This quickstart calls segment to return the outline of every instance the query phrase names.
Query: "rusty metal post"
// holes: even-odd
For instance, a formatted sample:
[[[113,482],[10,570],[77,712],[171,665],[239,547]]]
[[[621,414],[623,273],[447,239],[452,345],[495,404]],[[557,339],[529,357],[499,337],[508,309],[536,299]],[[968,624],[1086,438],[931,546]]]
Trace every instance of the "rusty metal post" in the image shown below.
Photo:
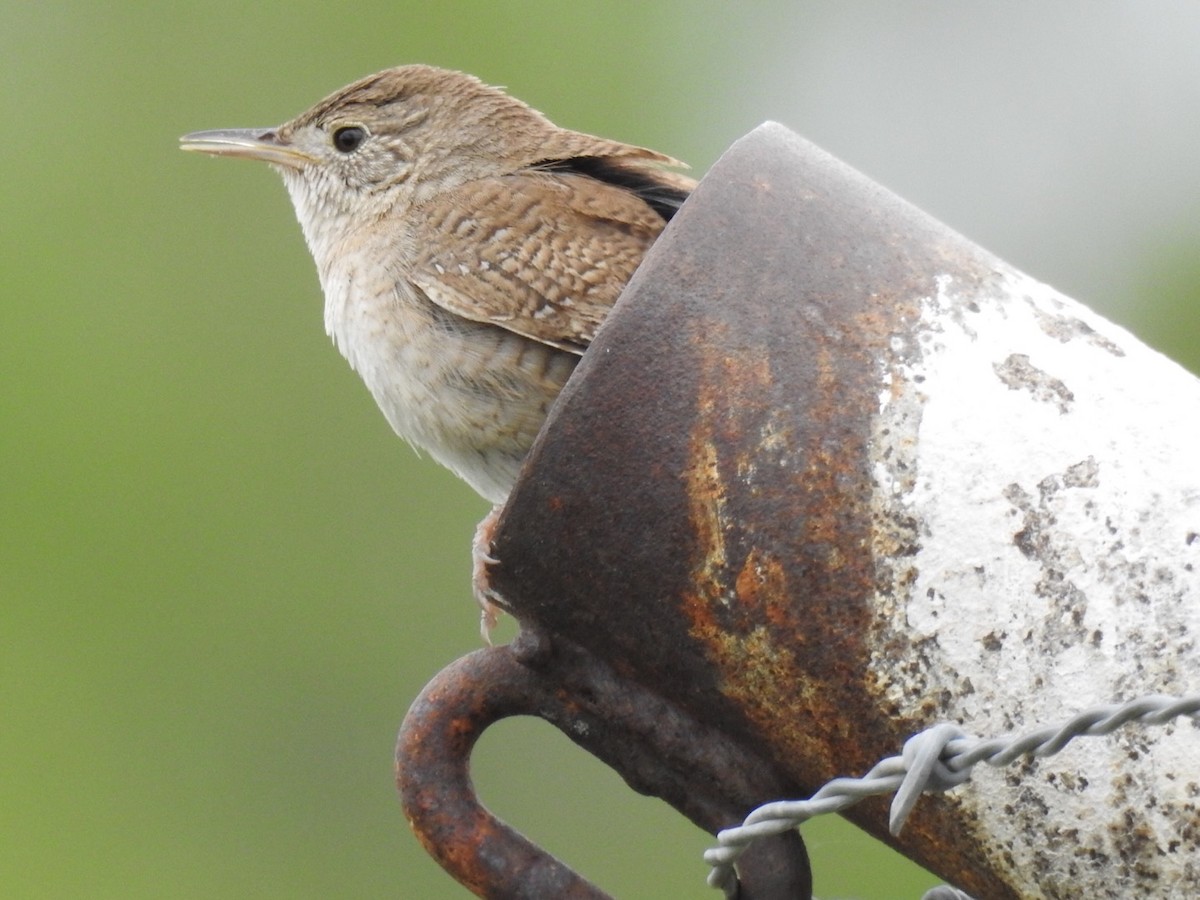
[[[767,124],[736,144],[705,178],[650,253],[557,403],[498,525],[493,582],[540,650],[513,660],[540,675],[565,724],[584,697],[604,697],[588,714],[624,735],[603,758],[643,789],[659,793],[708,828],[715,810],[810,792],[834,776],[862,774],[920,729],[945,719],[983,736],[1059,719],[1085,705],[1200,686],[1200,466],[1200,383],[1111,323],[1020,273],[781,127]],[[1194,866],[1200,743],[1194,728],[1120,735],[921,802],[898,840],[887,835],[885,802],[865,802],[847,815],[863,827],[969,893],[987,898],[1185,896],[1200,892],[1200,867]],[[683,738],[668,751],[633,724],[650,707],[677,723]],[[574,672],[597,668],[612,679],[612,694],[591,694]],[[722,752],[709,759],[692,743],[718,737]],[[727,791],[711,781],[753,776]],[[649,759],[659,767],[651,779],[638,776]],[[632,708],[614,702],[628,690]]]

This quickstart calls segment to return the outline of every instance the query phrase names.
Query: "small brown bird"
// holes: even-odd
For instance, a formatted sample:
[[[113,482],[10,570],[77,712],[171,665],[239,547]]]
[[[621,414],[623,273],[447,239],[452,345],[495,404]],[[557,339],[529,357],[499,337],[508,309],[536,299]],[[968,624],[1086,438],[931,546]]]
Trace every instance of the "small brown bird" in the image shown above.
[[[662,168],[682,164],[660,153],[558,127],[527,105],[467,74],[422,65],[392,68],[352,83],[280,127],[196,132],[181,138],[181,149],[268,162],[282,175],[319,273],[325,297],[325,327],[398,434],[453,471],[496,506],[476,534],[474,591],[484,610],[485,636],[495,616],[486,582],[491,527],[555,398],[651,244],[694,186],[693,180]]]

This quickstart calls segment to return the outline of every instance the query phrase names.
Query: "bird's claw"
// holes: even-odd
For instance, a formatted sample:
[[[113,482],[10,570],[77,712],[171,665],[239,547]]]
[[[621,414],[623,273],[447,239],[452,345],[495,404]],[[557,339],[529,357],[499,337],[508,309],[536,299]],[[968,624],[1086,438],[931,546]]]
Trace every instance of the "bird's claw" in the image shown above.
[[[472,593],[481,610],[481,620],[480,629],[483,640],[490,646],[492,643],[491,634],[497,623],[499,615],[503,612],[504,599],[500,593],[490,585],[490,567],[498,565],[500,560],[491,554],[491,543],[502,506],[496,506],[477,526],[472,544]]]

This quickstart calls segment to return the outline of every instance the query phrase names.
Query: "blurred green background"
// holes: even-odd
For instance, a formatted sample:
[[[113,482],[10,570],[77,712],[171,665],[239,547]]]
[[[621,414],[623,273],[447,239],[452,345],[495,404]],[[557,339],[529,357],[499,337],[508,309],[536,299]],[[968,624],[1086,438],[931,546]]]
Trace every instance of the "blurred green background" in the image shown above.
[[[9,133],[0,150],[0,670],[2,674],[0,894],[15,897],[463,897],[410,837],[391,784],[392,739],[409,703],[432,673],[479,643],[468,587],[470,534],[487,505],[395,438],[323,332],[318,282],[280,182],[266,167],[179,154],[176,137],[197,128],[277,124],[348,81],[391,64],[420,61],[468,70],[534,104],[561,124],[655,147],[706,169],[729,143],[767,117],[782,121],[1024,269],[1114,318],[1195,370],[1200,367],[1200,115],[1200,8],[1193,2],[730,2],[196,3],[47,3],[0,9],[0,111]],[[658,802],[639,797],[545,725],[508,722],[484,738],[475,768],[484,798],[503,815],[619,897],[708,896],[700,854],[710,840]],[[912,899],[936,881],[836,819],[805,827],[822,895]]]

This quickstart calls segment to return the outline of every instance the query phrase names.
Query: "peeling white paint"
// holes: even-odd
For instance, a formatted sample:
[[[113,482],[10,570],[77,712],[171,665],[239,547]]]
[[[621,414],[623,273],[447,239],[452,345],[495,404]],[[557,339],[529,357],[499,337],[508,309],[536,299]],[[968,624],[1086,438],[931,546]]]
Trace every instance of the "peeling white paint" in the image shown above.
[[[1059,720],[1085,707],[1149,694],[1200,691],[1200,381],[1129,334],[1059,293],[1011,269],[1002,269],[986,289],[938,277],[921,305],[919,322],[891,343],[892,357],[881,363],[880,405],[873,446],[877,545],[916,547],[914,555],[879,554],[874,670],[887,696],[906,715],[921,718],[932,700],[941,716],[984,738]],[[1028,897],[1200,896],[1200,729],[1186,722],[1171,728],[1128,727],[1110,738],[1082,738],[1057,757],[1035,762],[1010,784],[1013,772],[983,772],[948,796],[980,835],[993,867],[1012,874]]]

